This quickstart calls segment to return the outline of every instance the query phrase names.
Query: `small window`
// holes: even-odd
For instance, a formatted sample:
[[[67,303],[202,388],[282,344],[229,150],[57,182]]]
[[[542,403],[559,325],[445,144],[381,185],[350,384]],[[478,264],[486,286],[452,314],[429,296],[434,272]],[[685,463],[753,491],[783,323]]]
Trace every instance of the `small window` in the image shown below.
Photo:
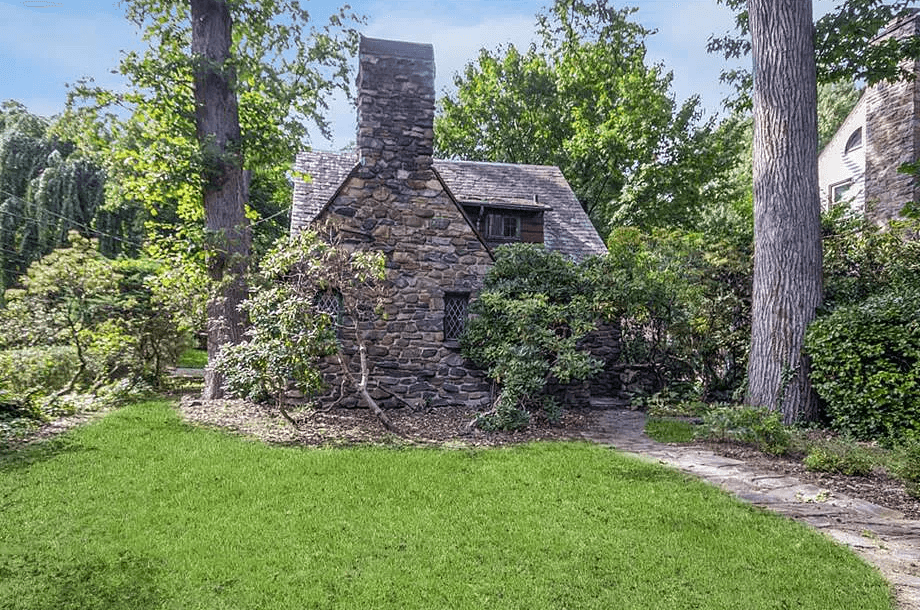
[[[848,180],[843,182],[832,185],[829,188],[829,197],[831,205],[839,204],[847,199],[847,195],[853,184],[852,180]]]
[[[469,293],[446,293],[444,299],[444,337],[445,341],[458,341],[464,330],[467,318],[469,301]]]
[[[855,130],[849,137],[845,146],[844,154],[847,154],[853,150],[858,148],[862,146],[862,128],[860,127]]]
[[[343,304],[341,295],[338,291],[327,290],[317,294],[314,306],[316,311],[321,314],[325,314],[329,316],[334,325],[340,325],[342,321],[342,314]]]
[[[489,218],[489,236],[493,238],[512,240],[520,238],[521,225],[521,221],[520,217],[510,215],[492,214]]]

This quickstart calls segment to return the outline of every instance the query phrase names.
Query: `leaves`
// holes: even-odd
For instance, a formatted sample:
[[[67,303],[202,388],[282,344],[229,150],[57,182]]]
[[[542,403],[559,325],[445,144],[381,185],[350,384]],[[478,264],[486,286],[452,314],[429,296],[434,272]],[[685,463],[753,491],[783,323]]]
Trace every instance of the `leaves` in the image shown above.
[[[435,123],[435,147],[439,155],[473,160],[558,165],[602,235],[618,224],[645,226],[670,223],[690,227],[698,220],[699,207],[713,194],[705,188],[730,167],[731,157],[718,156],[719,145],[709,137],[713,124],[698,125],[700,114],[696,97],[677,108],[670,93],[671,76],[660,65],[646,65],[644,38],[652,32],[629,20],[635,9],[614,9],[604,0],[558,0],[537,18],[542,43],[523,52],[512,45],[493,51],[482,50],[477,60],[467,65],[454,79],[458,93],[441,99]]]

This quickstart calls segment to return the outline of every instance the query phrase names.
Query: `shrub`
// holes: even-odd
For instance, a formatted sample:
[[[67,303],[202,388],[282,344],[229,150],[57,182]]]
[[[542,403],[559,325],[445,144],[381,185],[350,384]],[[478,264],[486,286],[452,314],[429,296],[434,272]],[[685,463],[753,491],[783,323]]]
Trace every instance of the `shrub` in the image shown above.
[[[591,298],[591,289],[584,280],[581,268],[558,253],[533,244],[517,244],[497,248],[496,263],[485,279],[483,291],[471,306],[472,316],[461,339],[464,356],[486,369],[488,376],[502,387],[491,412],[481,416],[476,423],[482,427],[509,430],[526,427],[532,412],[541,412],[551,421],[560,417],[560,405],[547,393],[548,384],[565,384],[586,379],[598,371],[601,364],[586,350],[579,347],[579,343],[595,326],[596,315]]]
[[[778,412],[761,408],[725,406],[716,408],[703,415],[702,422],[697,431],[697,438],[724,442],[731,441],[753,444],[766,453],[780,455],[788,453],[791,442],[791,436],[783,424]]]
[[[836,441],[830,441],[813,446],[803,462],[807,468],[814,471],[839,473],[852,476],[866,476],[873,470],[873,459],[868,451],[852,442]]]
[[[750,336],[750,280],[752,271],[751,238],[743,231],[706,235],[675,230],[658,230],[645,234],[634,228],[625,227],[612,231],[607,243],[610,254],[595,266],[593,282],[597,285],[598,299],[605,307],[602,311],[621,322],[623,358],[653,373],[655,383],[650,392],[678,384],[695,387],[694,396],[684,397],[716,401],[728,399],[743,382]]]
[[[829,314],[819,318],[808,329],[805,345],[811,360],[811,379],[814,388],[825,402],[831,426],[836,430],[861,440],[880,439],[901,439],[920,430],[920,289],[905,288],[872,296],[857,304],[839,307]]]
[[[79,361],[75,348],[71,346],[51,346],[47,347],[28,347],[0,351],[0,383],[14,399],[23,397],[34,391],[42,395],[48,394],[66,386],[79,368]]]

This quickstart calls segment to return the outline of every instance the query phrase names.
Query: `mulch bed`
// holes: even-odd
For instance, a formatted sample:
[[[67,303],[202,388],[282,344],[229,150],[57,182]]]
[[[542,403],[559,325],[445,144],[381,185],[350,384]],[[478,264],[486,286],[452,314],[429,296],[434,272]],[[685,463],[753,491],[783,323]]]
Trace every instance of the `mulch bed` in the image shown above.
[[[290,414],[297,424],[298,429],[284,419],[277,408],[267,405],[258,405],[239,400],[224,400],[204,401],[187,395],[180,401],[179,410],[186,420],[199,424],[227,429],[271,443],[308,446],[398,443],[425,446],[435,445],[494,446],[541,440],[579,439],[582,431],[590,430],[593,420],[591,410],[567,410],[557,425],[536,418],[525,430],[514,432],[487,432],[467,426],[477,416],[477,411],[460,407],[441,407],[417,410],[407,408],[388,410],[387,415],[399,431],[399,435],[388,432],[368,409],[331,408],[327,410],[291,409]]]

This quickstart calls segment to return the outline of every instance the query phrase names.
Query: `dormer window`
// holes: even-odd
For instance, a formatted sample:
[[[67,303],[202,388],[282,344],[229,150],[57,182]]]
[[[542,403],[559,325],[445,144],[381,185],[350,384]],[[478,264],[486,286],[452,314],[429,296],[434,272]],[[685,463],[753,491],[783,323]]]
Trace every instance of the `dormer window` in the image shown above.
[[[855,130],[850,136],[847,141],[845,147],[844,154],[847,154],[856,149],[862,147],[862,127]]]
[[[506,240],[519,240],[521,233],[521,218],[517,216],[501,214],[489,214],[488,237],[493,239]]]

